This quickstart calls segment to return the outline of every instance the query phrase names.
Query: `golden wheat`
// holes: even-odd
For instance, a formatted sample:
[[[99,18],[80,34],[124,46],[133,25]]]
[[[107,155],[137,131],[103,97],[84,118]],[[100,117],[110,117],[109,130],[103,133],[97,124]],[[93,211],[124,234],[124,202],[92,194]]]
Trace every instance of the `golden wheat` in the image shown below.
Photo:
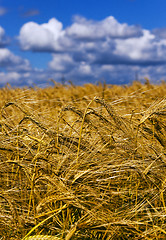
[[[7,87],[0,90],[0,105],[1,109],[0,124],[0,238],[7,240],[53,239],[78,240],[100,239],[104,240],[133,239],[166,239],[166,224],[165,220],[166,208],[166,118],[166,85],[164,81],[160,85],[144,84],[135,81],[131,86],[96,85],[88,84],[84,86],[65,86],[55,83],[54,87],[43,89],[38,88],[24,89],[11,89]]]

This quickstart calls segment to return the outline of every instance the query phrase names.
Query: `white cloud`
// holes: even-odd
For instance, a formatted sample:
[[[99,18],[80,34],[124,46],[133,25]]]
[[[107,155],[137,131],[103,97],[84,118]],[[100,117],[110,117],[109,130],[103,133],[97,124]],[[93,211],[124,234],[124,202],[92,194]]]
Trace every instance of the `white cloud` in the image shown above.
[[[123,40],[116,39],[116,48],[114,52],[114,54],[125,56],[127,56],[132,59],[135,60],[137,60],[141,58],[143,59],[147,59],[150,57],[151,51],[153,47],[153,40],[156,37],[149,32],[150,31],[144,30],[144,35],[138,38],[131,38]]]
[[[42,51],[54,51],[59,50],[60,47],[57,41],[63,34],[63,29],[62,31],[63,26],[61,22],[60,22],[54,18],[51,18],[48,23],[42,24],[40,25],[34,22],[29,22],[23,25],[20,31],[19,39],[21,46],[22,50]]]
[[[24,59],[19,56],[14,55],[11,51],[6,48],[1,48],[0,51],[0,67],[3,68],[7,68],[5,69],[12,71],[10,70],[14,69],[18,71],[27,71],[31,69],[29,61],[26,59]]]
[[[143,30],[143,36],[142,36],[138,38],[131,38],[123,40],[123,41],[119,39],[116,39],[116,47],[113,53],[120,56],[129,58],[131,62],[131,64],[135,62],[137,64],[141,63],[146,64],[146,62],[149,66],[151,63],[152,65],[156,63],[157,64],[165,61],[166,63],[166,54],[165,56],[166,50],[166,40],[161,39],[158,41],[155,36],[154,34],[147,30]]]
[[[156,39],[155,35],[151,33],[151,32],[147,30],[143,30],[143,35],[139,37],[133,37],[125,39],[120,39],[118,38],[113,40],[111,39],[107,39],[107,41],[103,41],[100,45],[97,51],[97,47],[94,56],[94,63],[102,64],[110,64],[117,65],[119,64],[130,65],[134,66],[135,65],[149,66],[165,64],[166,62],[166,40],[164,39],[159,39],[161,40]]]
[[[51,19],[46,23],[40,25],[34,22],[29,22],[23,25],[20,31],[19,40],[20,40],[20,44],[23,50],[58,53],[57,57],[53,54],[53,60],[49,63],[49,67],[58,71],[65,71],[66,66],[71,66],[78,62],[86,61],[89,64],[108,64],[145,65],[163,64],[166,60],[166,40],[162,39],[158,40],[154,34],[149,31],[134,25],[131,26],[125,23],[120,23],[112,16],[108,17],[101,21],[92,21],[82,17],[76,16],[71,26],[70,26],[63,30],[63,24],[54,18]],[[64,54],[65,52],[68,56]]]
[[[158,29],[153,29],[152,32],[154,35],[160,39],[166,39],[166,28],[156,28]]]
[[[17,63],[20,61],[20,57],[16,56],[7,49],[5,48],[1,49],[0,50],[0,64],[3,65],[7,63],[19,64]]]
[[[52,61],[48,63],[48,65],[51,70],[63,72],[69,71],[72,67],[74,67],[75,64],[73,60],[72,56],[71,56],[68,54],[53,54],[53,57]]]
[[[124,38],[138,37],[142,35],[142,29],[138,26],[130,26],[125,23],[123,24],[119,23],[115,18],[111,16],[101,21],[96,21],[88,20],[84,18],[76,16],[73,23],[69,28],[63,29],[63,24],[54,18],[50,19],[47,23],[40,25],[34,22],[29,22],[23,25],[20,31],[19,38],[20,44],[22,49],[24,50],[54,52],[61,51],[72,51],[78,49],[83,40],[86,40],[87,44],[92,44],[92,40],[94,43],[98,40],[106,41],[108,37],[109,38],[121,38],[126,39]]]
[[[84,18],[80,17],[77,16],[74,20],[76,21],[68,28],[66,30],[67,35],[78,39],[95,40],[109,37],[114,38],[127,38],[137,36],[135,37],[141,36],[142,32],[141,28],[138,26],[130,26],[125,23],[124,24],[120,24],[113,16],[110,16],[101,21],[96,21],[88,20]]]
[[[21,75],[17,72],[10,72],[6,73],[4,72],[0,72],[0,86],[4,86],[7,82],[8,83],[16,85],[19,85],[19,82],[21,78]]]
[[[93,75],[92,72],[91,66],[90,65],[85,63],[86,62],[82,62],[79,67],[78,70],[80,74],[85,75]]]
[[[17,56],[7,49],[0,47],[0,67],[12,74],[1,73],[1,78],[9,80],[13,73],[16,72],[20,75],[13,75],[16,83],[21,84],[31,84],[35,82],[36,84],[43,83],[50,79],[60,80],[63,74],[66,80],[70,79],[77,84],[89,81],[93,82],[98,80],[104,78],[112,83],[126,83],[133,80],[137,72],[140,79],[144,76],[150,76],[153,80],[163,78],[166,73],[166,41],[164,29],[160,38],[161,31],[156,32],[147,30],[135,25],[129,25],[126,23],[119,23],[115,18],[111,16],[99,21],[89,20],[85,18],[76,16],[70,26],[64,28],[61,22],[54,18],[50,19],[47,23],[41,24],[33,22],[28,22],[22,26],[18,39],[21,47],[25,51],[40,52],[41,56],[43,52],[48,52],[52,54],[52,59],[48,64],[48,69],[32,69],[28,60]],[[3,28],[0,28],[0,43],[4,42],[5,32]],[[16,81],[17,76],[19,81]]]

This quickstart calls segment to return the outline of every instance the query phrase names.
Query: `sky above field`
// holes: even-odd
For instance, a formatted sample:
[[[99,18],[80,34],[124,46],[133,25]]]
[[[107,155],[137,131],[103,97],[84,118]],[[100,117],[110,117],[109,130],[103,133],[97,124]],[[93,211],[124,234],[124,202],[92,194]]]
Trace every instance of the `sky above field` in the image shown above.
[[[143,80],[145,76],[157,83],[166,78],[166,0],[86,0],[82,1],[74,0],[14,0],[0,0],[0,88],[9,82],[12,86],[32,86],[33,84],[41,86],[45,86],[50,83],[50,79],[58,81],[65,79],[66,81],[70,80],[75,84],[83,84],[88,82],[95,83],[105,80],[107,83],[118,84],[124,84],[129,83],[136,79]]]

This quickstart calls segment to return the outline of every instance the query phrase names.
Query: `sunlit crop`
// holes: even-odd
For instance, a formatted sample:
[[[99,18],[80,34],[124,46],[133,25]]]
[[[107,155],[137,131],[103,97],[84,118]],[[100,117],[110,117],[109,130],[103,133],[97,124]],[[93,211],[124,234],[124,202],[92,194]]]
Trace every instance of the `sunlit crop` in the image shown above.
[[[89,84],[82,86],[67,86],[59,84],[43,89],[38,88],[16,89],[8,87],[0,89],[0,225],[0,239],[7,240],[51,239],[80,240],[98,239],[102,240],[137,239],[166,239],[166,83],[163,82],[159,85],[152,85],[148,81],[144,84],[135,81],[131,86],[116,86],[103,84],[95,85]]]

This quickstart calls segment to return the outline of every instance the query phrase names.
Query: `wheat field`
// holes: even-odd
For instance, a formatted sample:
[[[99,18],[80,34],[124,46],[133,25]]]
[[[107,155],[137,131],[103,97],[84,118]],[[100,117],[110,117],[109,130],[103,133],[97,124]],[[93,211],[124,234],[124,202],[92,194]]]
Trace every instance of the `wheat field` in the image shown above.
[[[61,240],[83,240],[98,239],[102,240],[141,239],[166,239],[166,85],[164,81],[158,85],[153,85],[147,80],[145,84],[136,81],[130,86],[121,86],[101,84],[96,85],[88,84],[81,86],[55,84],[54,86],[43,89],[37,87],[20,89],[7,86],[0,90],[0,219],[0,239],[5,240]]]

